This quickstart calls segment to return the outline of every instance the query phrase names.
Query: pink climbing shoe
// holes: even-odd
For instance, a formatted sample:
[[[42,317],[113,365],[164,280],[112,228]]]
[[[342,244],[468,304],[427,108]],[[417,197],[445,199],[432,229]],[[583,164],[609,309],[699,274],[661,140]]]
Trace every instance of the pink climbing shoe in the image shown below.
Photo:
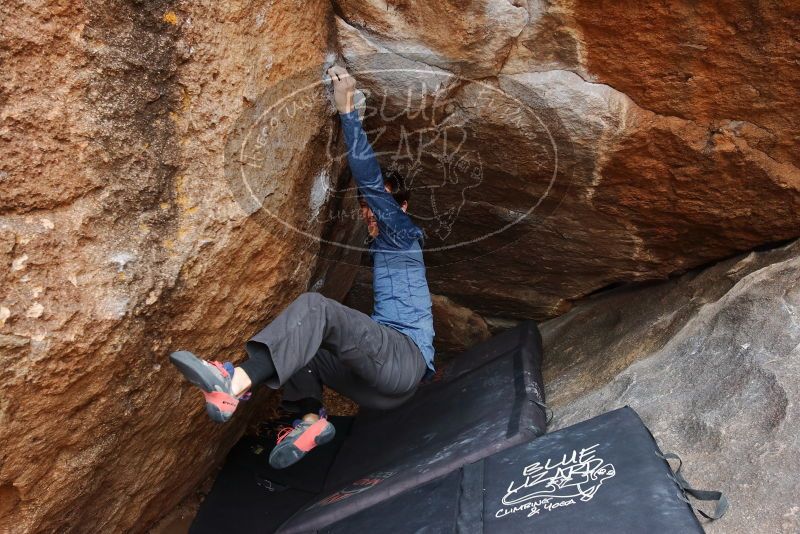
[[[320,418],[314,423],[302,420],[296,420],[292,427],[286,427],[278,434],[277,443],[269,457],[269,465],[276,469],[282,469],[294,464],[304,457],[308,452],[317,446],[330,442],[335,435],[335,428],[327,419],[324,409],[320,414]]]
[[[230,362],[204,361],[188,351],[178,351],[170,354],[170,360],[189,382],[201,389],[206,401],[206,410],[211,419],[219,423],[225,423],[232,417],[240,400],[246,400],[250,397],[250,393],[237,397],[233,395],[231,385],[234,368]]]

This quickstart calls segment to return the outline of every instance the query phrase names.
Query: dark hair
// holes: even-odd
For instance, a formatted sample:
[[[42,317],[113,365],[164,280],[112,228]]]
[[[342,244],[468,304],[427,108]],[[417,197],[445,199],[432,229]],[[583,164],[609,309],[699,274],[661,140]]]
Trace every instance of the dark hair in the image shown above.
[[[390,187],[392,196],[401,207],[404,202],[408,202],[410,198],[410,191],[407,186],[405,177],[402,174],[395,170],[383,171],[383,176],[384,184]],[[358,198],[360,199],[364,196],[359,188],[358,193]]]
[[[405,176],[395,170],[384,172],[384,183],[390,186],[392,196],[398,204],[402,206],[403,203],[409,201],[410,197],[410,191],[407,186]]]

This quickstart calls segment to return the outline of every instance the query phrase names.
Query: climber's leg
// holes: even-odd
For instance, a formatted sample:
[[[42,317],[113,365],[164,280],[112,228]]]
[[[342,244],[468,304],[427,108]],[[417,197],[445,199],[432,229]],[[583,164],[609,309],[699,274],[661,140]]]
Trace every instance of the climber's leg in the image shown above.
[[[246,344],[246,349],[251,358],[242,365],[254,384],[262,382],[275,389],[286,383],[299,371],[308,365],[323,348],[359,379],[359,390],[365,387],[382,395],[399,396],[416,388],[424,370],[424,361],[419,350],[410,338],[391,328],[377,323],[365,314],[316,293],[304,293],[273,321]],[[261,361],[269,357],[276,371],[270,376],[264,376],[251,361]],[[326,376],[319,376],[323,383],[328,383]]]
[[[246,344],[249,359],[238,368],[216,362],[206,362],[187,352],[174,353],[171,359],[188,380],[202,389],[206,397],[208,413],[214,420],[223,422],[229,419],[238,404],[238,395],[252,386],[263,382],[275,390],[312,361],[321,349],[327,350],[336,360],[336,371],[318,373],[319,380],[368,407],[390,407],[401,403],[412,394],[424,373],[425,367],[421,353],[410,338],[391,328],[377,323],[366,315],[316,293],[304,293],[273,321]]]
[[[332,369],[336,366],[346,369],[327,349],[320,349],[312,361],[293,375],[284,385],[281,407],[288,412],[302,415],[319,412],[322,407],[323,393],[323,384],[320,378],[319,366],[323,366]]]
[[[369,382],[357,374],[332,352],[321,348],[313,360],[307,365],[296,373],[284,386],[282,406],[287,410],[300,414],[316,413],[322,407],[322,398],[323,384],[352,400],[362,407],[376,409],[390,409],[400,405],[413,395],[426,369],[424,361],[416,346],[400,333],[389,329],[388,336],[390,340],[389,346],[385,348],[386,356],[374,383]]]
[[[309,450],[334,438],[335,430],[321,410],[317,416],[316,411],[321,406],[323,384],[356,401],[361,406],[383,409],[395,407],[407,400],[414,392],[426,369],[424,361],[416,346],[406,336],[387,327],[387,343],[380,347],[386,355],[373,383],[360,376],[332,351],[321,348],[310,362],[296,373],[284,386],[284,407],[305,415],[293,427],[278,435],[278,442],[270,455],[270,466],[280,469],[293,464],[303,458]]]
[[[241,398],[246,398],[243,394],[245,390],[234,387],[234,379],[237,371],[229,361],[224,363],[204,361],[188,351],[178,351],[170,354],[170,360],[184,376],[190,382],[202,390],[206,403],[206,409],[209,416],[216,422],[223,423],[231,418]]]
[[[295,463],[301,459],[311,450],[317,446],[327,443],[332,440],[335,435],[335,427],[322,415],[309,414],[301,420],[295,421],[294,426],[284,429],[278,436],[276,445],[271,452],[269,458],[270,465],[276,469],[282,469]]]

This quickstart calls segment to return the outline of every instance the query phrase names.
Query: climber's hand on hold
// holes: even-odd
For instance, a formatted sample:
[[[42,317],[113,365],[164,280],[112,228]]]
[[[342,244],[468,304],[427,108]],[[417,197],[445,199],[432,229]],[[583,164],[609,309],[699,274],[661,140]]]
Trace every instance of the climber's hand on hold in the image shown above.
[[[344,67],[338,66],[332,66],[327,72],[331,79],[334,91],[334,102],[338,111],[342,114],[351,112],[354,108],[354,97],[356,84],[355,80],[347,71]]]

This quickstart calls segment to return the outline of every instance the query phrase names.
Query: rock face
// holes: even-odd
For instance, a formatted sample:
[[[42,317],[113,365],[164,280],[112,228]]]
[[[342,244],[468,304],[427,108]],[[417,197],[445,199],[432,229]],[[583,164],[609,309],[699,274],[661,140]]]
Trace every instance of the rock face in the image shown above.
[[[305,289],[340,298],[367,308],[372,300],[358,271],[365,238],[352,214],[357,208],[341,152],[342,139],[325,89],[318,84],[323,61],[336,54],[352,69],[367,96],[366,123],[384,166],[406,173],[414,190],[410,212],[427,233],[426,254],[436,305],[439,348],[450,351],[487,335],[485,315],[493,327],[521,318],[550,318],[568,311],[574,302],[608,285],[663,278],[761,245],[800,236],[800,180],[797,169],[798,6],[679,2],[660,7],[535,0],[356,1],[134,2],[118,0],[49,4],[6,0],[0,50],[5,75],[0,83],[0,263],[0,532],[142,532],[197,486],[241,432],[247,414],[225,428],[207,423],[199,398],[166,363],[169,351],[180,347],[220,359],[241,359],[241,343]],[[771,448],[793,416],[791,388],[762,356],[785,346],[762,337],[764,352],[741,348],[750,360],[735,368],[732,354],[703,351],[704,358],[667,369],[677,380],[701,369],[727,375],[737,402],[768,388],[774,395],[756,399],[769,417],[750,423],[765,441],[752,463],[770,470],[782,456]],[[690,343],[665,326],[646,348],[654,356],[631,365],[641,354],[637,348],[601,366],[565,348],[547,372],[558,381],[554,395],[564,422],[589,410],[581,399],[620,385],[627,369],[652,369],[651,388],[662,371],[645,362],[666,362],[666,339]],[[728,446],[726,412],[711,390],[697,390],[700,415],[680,419],[721,447]],[[712,278],[716,299],[759,293],[734,275]],[[657,324],[692,326],[712,311],[672,305],[676,313]],[[720,339],[756,321],[719,312]],[[776,303],[767,324],[796,324]],[[275,399],[263,392],[245,412]],[[598,338],[583,325],[582,344]]]
[[[438,295],[432,295],[432,313],[434,317],[434,329],[438,334],[435,339],[435,347],[437,351],[437,357],[441,360],[443,353],[456,353],[461,352],[491,337],[489,326],[483,318],[470,309],[457,305],[446,297]]]
[[[800,174],[797,167],[796,94],[800,73],[791,60],[800,52],[798,7],[764,8],[681,2],[662,7],[607,5],[594,2],[528,2],[526,24],[517,24],[521,9],[508,2],[472,2],[470,16],[488,28],[500,21],[515,32],[506,59],[498,65],[494,51],[506,38],[502,31],[477,54],[472,44],[476,29],[467,22],[463,2],[438,2],[435,15],[413,2],[339,2],[337,30],[344,55],[368,93],[375,112],[367,119],[385,167],[398,166],[413,178],[414,195],[409,209],[428,233],[429,277],[433,290],[486,315],[546,318],[565,312],[573,301],[606,286],[633,280],[657,279],[766,243],[796,237],[800,231]],[[451,65],[453,56],[481,63],[466,70]]]
[[[110,1],[43,7],[25,2],[4,2],[6,14],[1,51],[5,73],[2,84],[0,253],[2,285],[0,317],[0,532],[133,532],[145,530],[207,476],[241,432],[246,417],[224,428],[208,422],[196,391],[191,391],[167,362],[168,352],[181,346],[207,356],[240,359],[242,341],[307,287],[316,264],[317,242],[284,230],[278,219],[303,227],[312,238],[323,230],[308,218],[315,179],[339,173],[319,159],[335,120],[323,91],[312,92],[306,112],[290,123],[284,120],[260,179],[273,190],[264,202],[277,215],[270,225],[245,212],[226,177],[225,148],[238,120],[270,85],[313,66],[317,72],[328,48],[330,4],[308,1],[300,12],[289,2],[227,4],[215,2],[134,3]]]
[[[469,77],[493,76],[502,65],[517,37],[529,20],[524,2],[487,0],[428,2],[424,0],[406,0],[385,2],[381,0],[336,0],[335,4],[338,15],[356,28],[371,40],[388,48],[400,57],[424,57],[428,64]]]
[[[566,314],[541,325],[546,355],[544,372],[548,401],[554,408],[554,429],[563,427],[627,404],[641,415],[664,450],[678,452],[686,463],[685,473],[696,486],[724,490],[733,506],[726,518],[706,526],[708,532],[796,532],[800,527],[796,504],[800,451],[796,430],[800,420],[800,321],[800,241],[791,245],[766,252],[747,254],[654,286],[618,289],[586,300]]]

